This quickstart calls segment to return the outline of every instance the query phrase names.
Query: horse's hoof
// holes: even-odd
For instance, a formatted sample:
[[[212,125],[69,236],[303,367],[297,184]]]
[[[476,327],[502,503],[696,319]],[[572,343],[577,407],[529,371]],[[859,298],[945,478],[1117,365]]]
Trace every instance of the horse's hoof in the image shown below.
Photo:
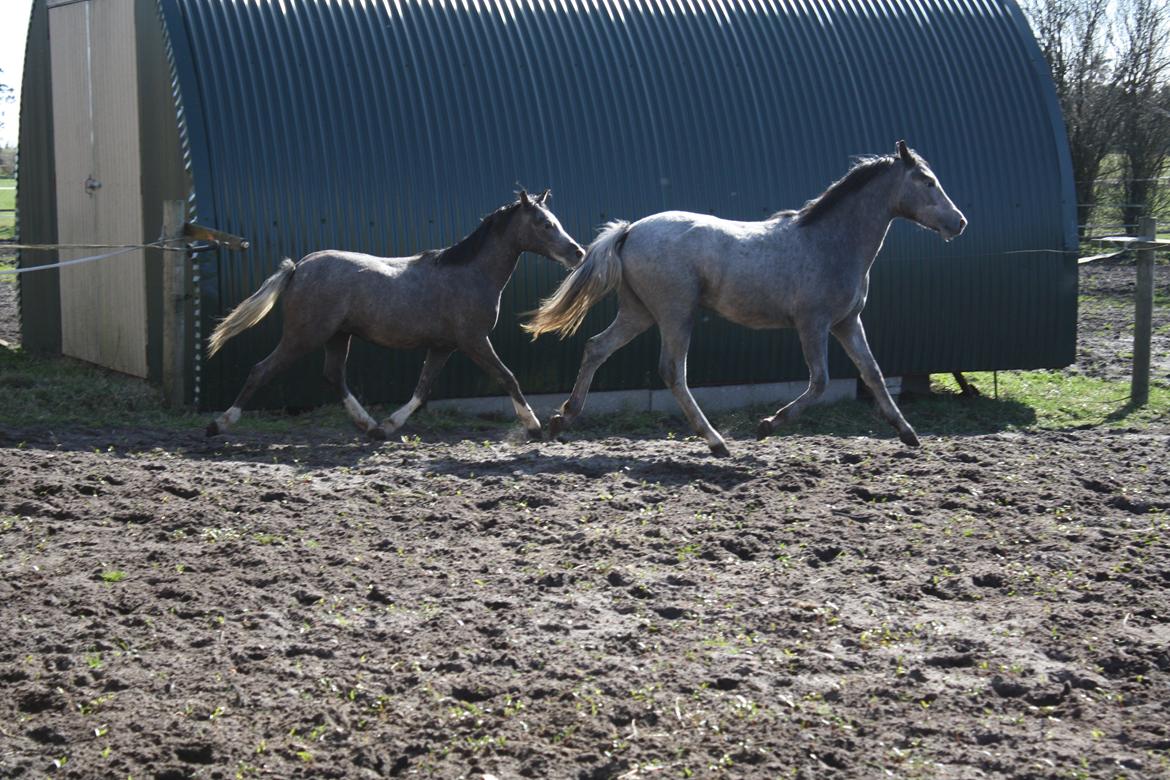
[[[719,444],[709,445],[713,456],[722,458],[729,457],[730,453],[725,443],[720,442]]]
[[[389,438],[386,432],[381,426],[375,426],[369,429],[366,434],[369,439],[376,441],[385,441]]]
[[[209,438],[214,437],[220,434],[219,427],[217,421],[213,420],[207,426],[205,430],[205,435]]]
[[[549,438],[555,440],[561,441],[561,435],[567,426],[562,414],[558,413],[549,418],[548,429]]]
[[[771,420],[767,418],[763,418],[759,422],[756,429],[756,435],[758,440],[763,440],[773,433],[774,429],[774,425]]]
[[[907,429],[899,432],[899,438],[907,447],[920,447],[920,441],[913,429]]]
[[[543,441],[543,431],[540,427],[535,429],[526,429],[528,438],[531,441]]]

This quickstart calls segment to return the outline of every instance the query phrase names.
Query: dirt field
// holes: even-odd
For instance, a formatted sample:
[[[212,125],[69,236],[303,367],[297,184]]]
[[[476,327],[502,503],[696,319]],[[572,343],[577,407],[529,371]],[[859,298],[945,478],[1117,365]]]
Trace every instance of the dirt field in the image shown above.
[[[581,435],[569,444],[523,442],[518,431],[437,431],[376,447],[341,429],[291,437],[241,432],[219,440],[150,430],[14,430],[0,414],[0,776],[81,778],[648,777],[877,778],[1165,778],[1170,767],[1170,422],[1137,432],[1100,429],[942,437],[920,428],[924,447],[910,451],[884,430],[878,438],[783,436],[757,444],[746,429],[730,437],[731,459],[715,460],[682,429],[633,437]],[[1079,372],[1121,376],[1130,346],[1110,323],[1132,320],[1123,288],[1133,269],[1089,269]],[[1166,377],[1170,316],[1157,313],[1159,377]]]

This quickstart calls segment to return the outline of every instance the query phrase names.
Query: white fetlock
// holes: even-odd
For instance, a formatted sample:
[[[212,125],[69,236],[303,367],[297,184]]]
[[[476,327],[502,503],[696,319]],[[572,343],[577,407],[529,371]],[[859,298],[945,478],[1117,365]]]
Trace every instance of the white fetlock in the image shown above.
[[[404,425],[407,420],[422,404],[422,400],[415,395],[408,402],[392,414],[383,424],[383,429],[388,435],[393,433]]]
[[[344,405],[347,412],[360,430],[368,433],[378,425],[376,420],[370,416],[353,395],[347,395],[344,399]]]
[[[520,403],[513,399],[513,403],[516,414],[530,434],[540,432],[542,429],[540,422],[529,405]]]
[[[237,423],[240,418],[242,413],[240,407],[231,407],[215,420],[220,432],[224,432]]]

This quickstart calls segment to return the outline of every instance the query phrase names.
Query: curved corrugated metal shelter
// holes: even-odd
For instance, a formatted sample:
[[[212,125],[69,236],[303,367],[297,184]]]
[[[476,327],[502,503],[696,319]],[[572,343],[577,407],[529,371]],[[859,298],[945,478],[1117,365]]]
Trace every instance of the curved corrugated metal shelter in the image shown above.
[[[1066,366],[1075,354],[1076,274],[1074,194],[1065,134],[1048,72],[1017,5],[1003,0],[559,0],[156,0],[137,0],[135,8],[144,213],[180,191],[197,221],[249,238],[251,251],[199,254],[191,273],[191,344],[275,268],[280,259],[331,246],[396,256],[457,241],[520,186],[554,189],[553,208],[582,243],[609,217],[634,219],[663,209],[686,209],[751,220],[805,202],[846,171],[853,154],[890,152],[901,137],[927,157],[972,226],[951,245],[905,224],[894,227],[875,269],[866,321],[875,354],[887,374]],[[564,274],[552,262],[526,256],[505,296],[494,342],[528,393],[563,391],[571,386],[581,352],[580,341],[527,343],[515,320]],[[689,369],[694,386],[802,379],[807,373],[790,333],[746,331],[713,318],[696,329]],[[274,345],[280,324],[275,318],[234,341],[212,362],[192,353],[189,398],[205,408],[227,405],[253,362]],[[351,358],[351,383],[367,401],[408,398],[422,356],[402,356],[363,346]],[[641,388],[655,384],[657,336],[647,334],[619,353],[598,373],[597,389]],[[258,401],[270,405],[304,405],[326,398],[317,360],[306,361]],[[453,361],[436,390],[436,396],[496,395],[500,390],[468,362]],[[601,306],[583,330],[588,335],[606,325],[614,309]],[[849,376],[853,368],[838,350],[831,363],[832,376]],[[146,215],[144,230],[154,239],[158,223]]]

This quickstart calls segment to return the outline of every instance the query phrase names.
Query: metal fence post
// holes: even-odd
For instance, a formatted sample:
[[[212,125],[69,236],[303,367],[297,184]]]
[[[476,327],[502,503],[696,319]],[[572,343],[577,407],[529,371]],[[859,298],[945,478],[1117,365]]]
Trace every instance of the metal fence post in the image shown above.
[[[185,206],[183,200],[165,201],[163,207],[163,237],[168,240],[168,251],[163,251],[163,298],[162,371],[164,395],[169,406],[175,408],[184,406],[186,397],[187,328],[186,307],[187,295],[186,284],[188,253],[184,251],[175,251],[184,245]]]
[[[1131,386],[1131,404],[1137,406],[1145,405],[1149,398],[1149,380],[1151,348],[1153,300],[1153,272],[1154,250],[1151,246],[1136,250],[1136,276],[1133,363]],[[1142,240],[1152,242],[1156,237],[1156,224],[1154,218],[1146,217],[1140,221],[1139,235]]]

